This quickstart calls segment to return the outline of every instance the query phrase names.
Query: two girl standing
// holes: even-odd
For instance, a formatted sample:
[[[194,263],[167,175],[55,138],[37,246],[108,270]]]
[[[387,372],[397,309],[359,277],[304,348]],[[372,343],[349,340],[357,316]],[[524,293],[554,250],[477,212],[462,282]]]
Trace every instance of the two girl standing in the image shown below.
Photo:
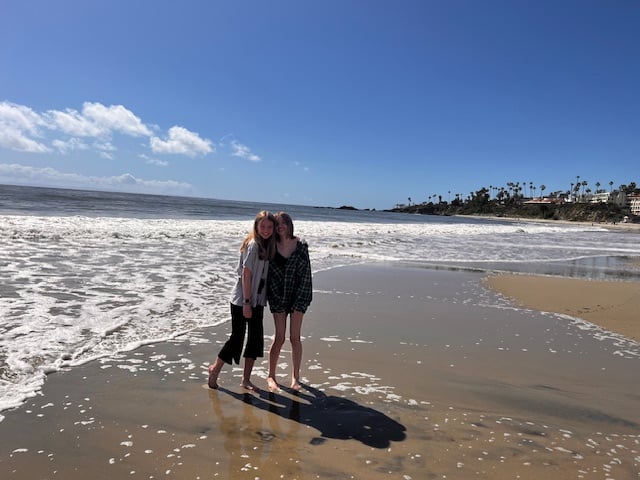
[[[290,338],[292,346],[292,360],[293,366],[291,388],[298,390],[302,352],[300,335],[303,317],[312,299],[312,286],[311,271],[307,244],[293,235],[293,222],[288,214],[281,212],[275,215],[263,210],[256,216],[252,230],[245,239],[240,249],[240,255],[237,271],[237,279],[231,295],[231,309],[232,333],[220,351],[216,360],[209,368],[208,386],[213,389],[218,388],[218,377],[224,364],[239,363],[246,331],[247,341],[243,356],[245,360],[242,378],[242,386],[250,391],[258,389],[250,380],[256,358],[263,356],[264,347],[263,314],[267,299],[274,317],[275,331],[274,339],[269,352],[269,372],[267,382],[269,389],[274,390],[278,388],[275,371],[282,346],[285,340],[286,318],[290,316]]]

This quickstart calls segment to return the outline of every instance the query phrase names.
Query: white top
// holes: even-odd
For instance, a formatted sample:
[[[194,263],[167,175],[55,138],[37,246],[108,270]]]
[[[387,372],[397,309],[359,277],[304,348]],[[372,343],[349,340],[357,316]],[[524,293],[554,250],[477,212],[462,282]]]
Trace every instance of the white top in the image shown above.
[[[252,240],[244,251],[241,252],[237,269],[237,278],[236,283],[232,291],[230,300],[232,304],[239,306],[243,306],[242,275],[243,269],[246,268],[252,272],[251,301],[252,308],[258,305],[264,306],[267,302],[267,296],[266,279],[268,272],[269,261],[259,259],[259,248],[255,240]],[[263,287],[258,294],[260,280],[264,278]]]

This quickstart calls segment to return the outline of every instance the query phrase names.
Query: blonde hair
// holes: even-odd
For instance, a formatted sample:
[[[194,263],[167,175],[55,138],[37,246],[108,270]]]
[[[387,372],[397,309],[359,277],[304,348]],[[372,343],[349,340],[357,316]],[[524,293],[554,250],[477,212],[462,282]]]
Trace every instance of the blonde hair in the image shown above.
[[[252,240],[255,241],[259,248],[259,258],[262,260],[272,260],[275,255],[275,247],[274,234],[268,239],[263,239],[259,234],[258,228],[260,223],[264,220],[271,221],[273,225],[275,234],[276,219],[274,215],[268,211],[260,211],[255,218],[253,228],[245,238],[239,251],[244,252]]]

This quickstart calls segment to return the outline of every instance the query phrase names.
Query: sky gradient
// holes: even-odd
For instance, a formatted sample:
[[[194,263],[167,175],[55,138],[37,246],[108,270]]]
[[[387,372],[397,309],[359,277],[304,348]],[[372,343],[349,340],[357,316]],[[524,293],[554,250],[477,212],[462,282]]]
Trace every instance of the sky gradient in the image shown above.
[[[386,209],[407,201],[422,202],[441,194],[444,201],[486,187],[518,182],[566,191],[579,175],[592,190],[640,181],[640,2],[576,0],[506,1],[447,0],[349,1],[166,1],[4,0],[0,5],[0,183],[169,194],[308,205]]]

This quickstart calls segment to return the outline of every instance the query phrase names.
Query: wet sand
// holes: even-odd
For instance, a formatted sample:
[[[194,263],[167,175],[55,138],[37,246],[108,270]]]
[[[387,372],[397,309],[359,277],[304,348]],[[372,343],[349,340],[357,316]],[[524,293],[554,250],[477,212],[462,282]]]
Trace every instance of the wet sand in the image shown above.
[[[522,217],[507,217],[509,216],[500,217],[492,215],[456,215],[460,218],[477,218],[485,220],[510,221],[515,221],[519,223],[538,223],[553,224],[576,225],[581,225],[596,226],[616,231],[621,231],[629,233],[640,233],[640,223],[618,222],[614,223],[610,222],[599,222],[577,221],[563,220],[541,219]]]
[[[640,342],[640,284],[635,282],[597,281],[529,275],[500,275],[487,278],[487,286],[514,300],[517,304],[527,308],[558,313],[583,319]]]
[[[240,388],[240,368],[225,367],[220,377],[221,390],[206,389],[206,368],[228,335],[229,324],[195,333],[171,342],[147,346],[113,359],[98,361],[49,376],[42,394],[20,408],[6,413],[0,425],[0,474],[3,479],[169,478],[184,479],[346,479],[426,479],[430,478],[535,479],[544,478],[633,479],[640,470],[639,345],[619,335],[561,316],[519,308],[484,286],[483,274],[363,265],[317,273],[314,278],[314,301],[303,325],[304,342],[303,389],[299,394],[284,389],[276,393],[247,393]],[[265,385],[266,357],[256,363],[254,381]],[[290,361],[285,343],[279,379],[285,385]],[[274,332],[267,315],[265,333]]]

